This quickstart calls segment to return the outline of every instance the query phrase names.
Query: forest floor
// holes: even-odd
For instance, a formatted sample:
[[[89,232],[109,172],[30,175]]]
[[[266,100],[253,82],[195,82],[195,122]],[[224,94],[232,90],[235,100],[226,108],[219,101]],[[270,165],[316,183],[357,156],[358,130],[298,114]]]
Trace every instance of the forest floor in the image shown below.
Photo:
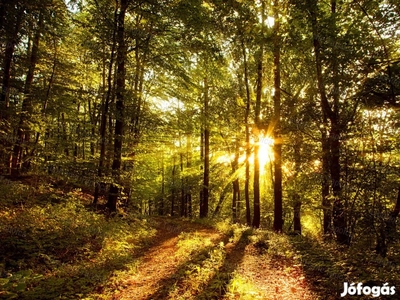
[[[253,244],[247,240],[246,232],[242,231],[238,237],[230,237],[209,226],[187,221],[158,218],[156,227],[158,232],[154,239],[155,243],[145,250],[138,266],[138,273],[122,283],[125,288],[114,294],[113,299],[123,300],[134,299],[276,299],[319,299],[318,295],[310,287],[299,265],[290,267],[288,265],[289,261],[268,256],[265,243]]]
[[[293,236],[275,233],[266,229],[254,229],[224,220],[192,220],[181,218],[144,216],[133,212],[121,212],[112,216],[91,206],[92,197],[88,192],[71,185],[41,177],[30,177],[17,181],[0,178],[0,299],[80,299],[84,300],[101,299],[125,300],[190,299],[247,299],[339,299],[345,282],[360,282],[374,286],[382,286],[386,282],[400,289],[400,252],[397,244],[390,250],[387,258],[382,258],[373,253],[373,243],[361,239],[346,249],[331,242],[324,241],[318,236]],[[400,299],[398,294],[386,299]]]

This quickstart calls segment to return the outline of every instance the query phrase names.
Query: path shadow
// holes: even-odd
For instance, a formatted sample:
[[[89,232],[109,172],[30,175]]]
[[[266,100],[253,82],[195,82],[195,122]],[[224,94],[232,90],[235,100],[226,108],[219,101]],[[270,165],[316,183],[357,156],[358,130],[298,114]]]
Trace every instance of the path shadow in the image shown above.
[[[190,259],[183,262],[177,267],[176,271],[168,277],[163,279],[160,286],[153,294],[149,295],[145,298],[146,300],[163,299],[167,299],[170,292],[174,289],[175,285],[186,277],[186,273],[191,271],[191,265],[194,263],[199,264],[209,258],[209,252],[214,249],[218,244],[222,242],[225,244],[229,242],[229,236],[222,236],[214,241],[213,245],[206,247],[200,251]]]
[[[322,299],[326,300],[341,299],[340,295],[343,291],[343,283],[348,280],[343,271],[335,263],[335,258],[333,253],[326,247],[319,242],[303,236],[289,237],[289,239],[297,255],[300,255],[301,268],[304,275],[305,276],[310,289],[318,295]]]
[[[247,234],[246,232],[243,232],[237,242],[231,245],[229,244],[225,247],[232,246],[227,249],[227,253],[223,264],[215,273],[213,277],[209,280],[208,284],[203,288],[201,293],[194,298],[198,300],[220,299],[227,293],[228,289],[228,285],[232,278],[232,274],[238,267],[241,263],[245,254],[245,250],[248,243]]]

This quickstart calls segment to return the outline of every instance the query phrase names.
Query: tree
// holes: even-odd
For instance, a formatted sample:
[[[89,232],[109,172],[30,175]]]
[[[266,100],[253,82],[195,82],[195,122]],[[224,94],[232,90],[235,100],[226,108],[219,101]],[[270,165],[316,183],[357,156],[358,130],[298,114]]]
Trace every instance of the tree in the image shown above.
[[[116,61],[117,65],[116,82],[116,117],[114,139],[114,155],[112,167],[112,175],[115,182],[111,183],[107,205],[110,211],[116,211],[119,188],[118,183],[119,185],[121,163],[122,155],[122,146],[124,122],[124,102],[126,90],[125,89],[125,77],[126,75],[125,64],[127,56],[127,52],[125,42],[125,16],[129,4],[129,0],[121,0],[119,4],[119,12],[117,22],[117,39],[116,37],[117,45],[117,56]]]
[[[204,92],[203,121],[204,119],[203,128],[203,132],[204,150],[204,156],[203,179],[203,187],[200,202],[200,217],[204,218],[208,216],[209,199],[209,183],[210,161],[210,136],[208,120],[208,112],[209,98],[208,94],[209,92],[208,79],[206,76],[204,79]]]
[[[274,39],[273,43],[274,69],[274,119],[273,123],[274,127],[274,203],[274,230],[278,232],[282,232],[283,228],[282,194],[282,149],[280,129],[281,107],[281,89],[280,66],[280,52],[281,46],[279,12],[278,13],[279,5],[279,1],[275,0],[274,5]]]
[[[22,104],[22,109],[17,131],[17,140],[14,146],[11,170],[11,176],[18,176],[23,162],[26,167],[27,165],[27,153],[22,153],[22,143],[29,143],[31,134],[30,124],[33,111],[32,96],[32,87],[35,69],[38,59],[38,55],[40,39],[43,30],[44,20],[43,12],[41,10],[37,20],[36,31],[34,34],[30,56],[28,71],[26,77],[24,91],[24,98]]]

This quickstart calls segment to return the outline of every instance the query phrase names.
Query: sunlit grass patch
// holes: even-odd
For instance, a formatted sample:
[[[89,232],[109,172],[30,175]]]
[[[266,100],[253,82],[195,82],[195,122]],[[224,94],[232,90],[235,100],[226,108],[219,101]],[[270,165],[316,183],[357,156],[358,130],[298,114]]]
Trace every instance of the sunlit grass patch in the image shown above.
[[[195,260],[188,263],[185,269],[185,275],[173,288],[169,293],[170,299],[194,299],[196,294],[197,295],[202,292],[212,278],[213,280],[213,285],[209,292],[201,297],[201,299],[213,299],[220,294],[225,286],[226,278],[226,274],[220,273],[219,270],[224,262],[226,254],[223,242],[221,242],[218,246],[211,249],[203,256],[200,256]]]
[[[212,245],[213,245],[211,238],[207,238],[203,237],[197,232],[185,232],[180,234],[178,238],[178,242],[177,246],[178,246],[177,256],[186,258],[187,259],[193,255],[198,253],[203,249]]]
[[[231,280],[227,287],[227,291],[225,299],[235,299],[250,300],[257,299],[261,294],[257,286],[249,279],[245,277],[237,272],[234,272],[231,276]]]
[[[218,231],[230,237],[230,242],[235,242],[239,240],[243,234],[249,235],[252,233],[252,229],[249,227],[245,225],[239,224],[232,224],[230,220],[226,219],[227,220],[222,220],[215,223],[214,226]]]
[[[132,257],[146,240],[152,239],[156,231],[139,220],[126,216],[122,219],[117,216],[108,218],[102,214],[87,210],[73,192],[63,194],[57,194],[59,201],[53,203],[51,196],[46,203],[41,200],[33,199],[26,199],[26,190],[20,183],[8,182],[0,182],[0,189],[5,186],[5,190],[15,188],[14,192],[10,197],[14,199],[24,199],[25,203],[29,200],[29,205],[21,205],[14,200],[6,202],[0,211],[0,235],[1,239],[0,248],[0,283],[1,297],[24,299],[54,299],[58,298],[79,299],[91,295],[106,294],[115,288],[123,277],[136,272],[137,261]],[[36,190],[32,193],[28,188],[29,195],[38,195]],[[0,192],[0,197],[6,196]]]

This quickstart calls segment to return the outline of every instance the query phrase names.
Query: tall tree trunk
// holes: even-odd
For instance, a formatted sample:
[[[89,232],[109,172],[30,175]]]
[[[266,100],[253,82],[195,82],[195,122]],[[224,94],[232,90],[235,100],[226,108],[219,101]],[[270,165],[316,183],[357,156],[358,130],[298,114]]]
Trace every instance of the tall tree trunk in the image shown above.
[[[183,163],[183,153],[181,147],[181,136],[179,136],[180,152],[180,171],[181,185],[181,189],[180,208],[180,216],[183,217],[185,216],[185,205],[186,207],[185,199],[186,201],[185,192],[185,181],[183,177],[184,164]]]
[[[68,139],[67,128],[65,118],[65,114],[63,111],[61,114],[61,118],[62,134],[63,140],[65,144],[63,144],[64,148],[64,152],[65,156],[69,157]],[[60,136],[59,134],[58,136]]]
[[[207,78],[204,78],[204,136],[204,158],[203,183],[203,187],[202,198],[200,204],[200,218],[204,218],[208,216],[209,196],[209,161],[210,157],[209,144],[209,130],[207,118],[208,118],[208,91],[209,87]]]
[[[24,13],[24,8],[20,7],[16,12],[15,24],[7,24],[14,29],[6,31],[11,33],[7,36],[3,64],[2,89],[1,87],[0,101],[3,106],[2,108],[8,108],[9,102],[10,81],[11,77],[11,70],[12,60],[14,55],[15,47],[18,42],[18,35],[21,28],[22,21]],[[4,10],[5,10],[7,5],[15,5],[11,3],[4,3]],[[2,120],[5,116],[2,110],[1,114]],[[6,11],[1,11],[4,13]]]
[[[340,132],[339,125],[337,120],[333,119],[331,122],[331,129],[329,137],[330,147],[330,165],[332,188],[334,198],[333,209],[333,221],[334,231],[336,234],[337,241],[341,244],[350,244],[350,237],[347,230],[347,224],[346,219],[345,208],[342,202],[341,195],[340,170]]]
[[[318,31],[317,10],[317,1],[311,1],[309,11],[310,13],[314,47],[317,79],[318,88],[321,100],[322,113],[330,120],[331,126],[329,133],[329,138],[330,162],[329,160],[330,168],[331,184],[334,198],[333,209],[333,219],[334,231],[336,235],[337,242],[341,244],[350,244],[350,237],[347,230],[345,211],[344,206],[341,201],[340,168],[340,142],[341,128],[339,120],[339,108],[337,68],[336,50],[334,45],[332,53],[332,69],[334,86],[332,96],[333,94],[333,110],[328,101],[322,71],[322,67],[321,48]],[[336,12],[336,1],[334,0],[331,3],[332,15],[335,16]],[[336,26],[333,31],[334,35],[336,35]],[[336,40],[336,36],[334,36],[334,40]]]
[[[32,86],[34,75],[35,70],[38,59],[38,55],[41,33],[43,25],[43,13],[41,12],[39,16],[37,27],[35,35],[33,39],[33,43],[30,57],[29,62],[29,66],[24,89],[24,96],[21,113],[20,119],[17,131],[17,136],[18,138],[15,145],[14,145],[12,162],[11,173],[12,176],[16,176],[20,173],[22,164],[21,160],[24,157],[22,151],[22,144],[25,143],[27,147],[30,140],[31,131],[29,123],[31,120],[33,110],[32,99]]]
[[[282,189],[282,146],[280,130],[281,104],[281,92],[280,87],[281,83],[280,76],[280,40],[279,27],[280,27],[278,10],[279,4],[279,0],[274,0],[274,47],[273,45],[274,66],[274,136],[275,143],[274,144],[274,230],[277,232],[282,232],[283,228]]]
[[[327,122],[326,117],[324,117],[324,128],[322,128],[322,137],[321,135],[322,146],[322,192],[323,222],[323,229],[325,237],[330,237],[332,233],[332,204],[329,197],[330,165],[330,149],[328,137],[326,132]]]
[[[234,223],[238,222],[239,211],[238,211],[240,199],[240,192],[239,177],[236,175],[234,181],[233,179],[232,185],[233,189],[232,206],[232,219]],[[232,170],[233,174],[236,174],[238,170],[239,166],[239,142],[238,137],[236,137],[235,148],[235,155],[234,160],[232,166]]]
[[[171,210],[170,215],[173,216],[174,216],[175,208],[175,198],[176,189],[175,185],[176,167],[176,158],[174,154],[173,156],[173,162],[172,177],[172,181],[171,198]]]
[[[250,181],[250,157],[251,153],[250,142],[250,135],[249,120],[251,99],[250,96],[250,91],[248,75],[247,57],[245,45],[242,36],[241,42],[243,58],[244,70],[244,76],[246,91],[246,97],[245,122],[245,137],[246,149],[245,172],[245,198],[246,218],[246,222],[247,226],[251,226],[251,220],[250,197],[249,191]]]
[[[257,134],[255,138],[254,153],[254,173],[253,190],[254,194],[253,205],[254,212],[252,226],[255,228],[259,228],[260,224],[260,175],[259,152],[259,133],[260,123],[261,103],[263,83],[263,67],[264,45],[264,32],[265,10],[265,4],[263,0],[260,1],[262,6],[261,10],[261,25],[262,23],[260,48],[256,59],[257,63],[257,79],[256,92],[255,115],[255,125]]]
[[[341,134],[341,126],[339,116],[339,95],[338,62],[337,58],[338,56],[338,52],[336,42],[338,31],[336,21],[336,7],[337,5],[336,0],[331,0],[331,12],[333,19],[332,23],[333,29],[332,69],[333,85],[333,90],[332,94],[333,102],[333,108],[330,120],[331,122],[331,128],[329,138],[331,155],[330,160],[332,188],[334,198],[333,209],[333,222],[337,240],[340,244],[350,244],[350,236],[347,227],[347,223],[346,208],[342,200],[340,175],[341,171],[340,158],[340,152],[341,146],[340,142]]]
[[[192,200],[191,189],[189,180],[189,176],[187,176],[186,179],[186,184],[187,190],[186,195],[187,215],[187,217],[191,218],[192,216]],[[192,160],[191,153],[191,136],[189,133],[187,137],[186,157],[187,162],[186,163],[186,167],[188,170],[191,166],[191,158]]]
[[[116,36],[118,20],[118,6],[116,6],[114,13],[114,23],[113,38],[110,56],[110,60],[108,68],[107,87],[107,92],[102,104],[102,108],[100,124],[100,154],[97,172],[98,182],[96,182],[93,203],[95,206],[98,202],[98,200],[100,191],[100,187],[103,186],[102,179],[104,172],[104,167],[106,151],[106,135],[107,119],[109,108],[113,88],[112,77],[116,44]],[[105,69],[105,56],[104,58],[103,68]],[[105,71],[103,71],[103,75],[105,78]],[[103,80],[104,87],[105,91],[105,82]]]
[[[120,0],[120,11],[118,17],[117,44],[118,43],[117,53],[116,96],[116,116],[114,142],[114,154],[112,166],[113,183],[111,184],[108,199],[107,206],[112,212],[117,210],[117,202],[119,190],[120,172],[122,156],[122,142],[123,138],[124,116],[125,79],[125,64],[127,52],[125,42],[125,16],[128,5],[128,0]]]
[[[301,201],[301,197],[298,190],[298,185],[296,185],[293,197],[294,218],[293,219],[294,228],[294,232],[301,234],[301,207],[302,203]],[[301,136],[295,138],[294,151],[294,160],[295,164],[294,168],[295,170],[294,179],[297,181],[299,175],[301,170],[301,150],[302,140]]]
[[[12,156],[11,149],[12,151],[13,144],[8,135],[10,130],[9,115],[9,102],[11,73],[11,68],[15,50],[15,47],[19,41],[18,35],[23,21],[24,11],[24,7],[19,6],[15,12],[15,23],[13,18],[10,24],[5,24],[2,22],[6,20],[1,16],[1,29],[4,29],[6,33],[4,58],[3,59],[3,64],[0,100],[0,130],[4,132],[4,140],[1,142],[4,148],[4,150],[1,156],[1,163],[4,164],[4,173],[10,173]],[[2,14],[9,13],[13,13],[11,7],[16,5],[11,1],[2,1]]]
[[[45,119],[46,115],[47,108],[50,97],[51,91],[53,87],[55,75],[56,73],[57,61],[58,57],[57,44],[56,39],[54,39],[54,55],[53,62],[52,71],[47,88],[46,94],[43,105],[41,113],[42,117],[42,119]],[[40,136],[40,132],[37,132],[33,148],[29,156],[33,157],[35,153],[35,151],[39,142]],[[26,166],[29,170],[30,165]],[[48,128],[46,128],[45,131],[48,132]],[[29,164],[30,160],[28,160]]]
[[[164,211],[165,193],[165,176],[164,157],[164,150],[161,155],[161,196],[159,209],[159,213],[160,215],[164,215]]]

